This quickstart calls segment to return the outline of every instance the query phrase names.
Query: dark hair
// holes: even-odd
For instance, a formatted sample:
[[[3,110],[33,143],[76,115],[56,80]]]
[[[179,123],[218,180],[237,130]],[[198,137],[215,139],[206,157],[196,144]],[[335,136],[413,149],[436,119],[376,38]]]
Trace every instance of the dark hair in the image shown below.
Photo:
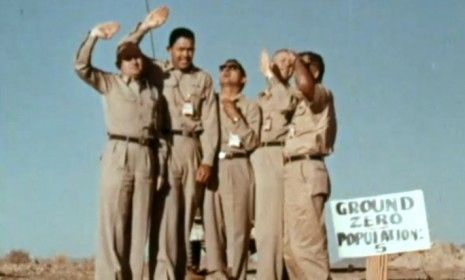
[[[195,37],[194,32],[187,28],[183,27],[179,27],[172,30],[172,31],[169,37],[169,43],[168,48],[171,48],[176,42],[180,37],[184,37],[189,39],[195,42]]]
[[[311,64],[315,66],[316,66],[319,71],[319,75],[316,81],[320,83],[323,79],[324,74],[325,70],[325,66],[324,61],[321,55],[317,53],[310,51],[306,51],[304,52],[300,52],[298,55],[301,57],[305,56],[309,56],[311,60]]]
[[[220,71],[222,71],[222,68],[227,64],[231,64],[236,65],[241,73],[242,76],[244,77],[248,76],[246,74],[246,72],[242,65],[237,59],[231,58],[229,59],[227,59],[223,64],[219,66]]]
[[[137,44],[132,42],[126,42],[117,47],[116,56],[116,63],[115,63],[118,69],[120,69],[122,60],[126,58],[133,57],[144,57],[144,56],[142,52]]]

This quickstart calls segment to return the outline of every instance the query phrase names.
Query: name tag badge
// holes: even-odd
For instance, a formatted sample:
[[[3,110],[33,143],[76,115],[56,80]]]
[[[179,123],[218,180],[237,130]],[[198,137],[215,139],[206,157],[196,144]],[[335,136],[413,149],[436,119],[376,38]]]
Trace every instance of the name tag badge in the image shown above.
[[[192,116],[194,112],[193,105],[191,102],[185,102],[182,109],[182,114],[186,116]]]
[[[240,147],[241,141],[240,142],[240,138],[239,136],[234,134],[230,134],[228,144],[231,147]]]
[[[272,119],[269,117],[265,119],[263,124],[263,128],[266,132],[267,131],[271,130],[272,126]]]
[[[295,137],[295,131],[296,133],[295,129],[295,126],[293,125],[291,125],[289,129],[289,138],[291,138]]]

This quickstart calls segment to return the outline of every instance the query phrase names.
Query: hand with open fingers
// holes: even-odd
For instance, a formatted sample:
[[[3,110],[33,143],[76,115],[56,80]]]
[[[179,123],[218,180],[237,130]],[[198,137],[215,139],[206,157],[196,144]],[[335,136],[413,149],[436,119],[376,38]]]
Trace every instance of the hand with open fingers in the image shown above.
[[[161,6],[152,11],[146,16],[141,25],[141,28],[146,30],[159,27],[165,23],[168,17],[169,13],[169,8],[165,6]]]
[[[271,68],[270,58],[266,50],[264,48],[261,52],[260,59],[260,69],[262,73],[266,78],[270,78],[273,77],[272,66]]]
[[[163,187],[165,183],[165,180],[163,176],[159,176],[157,177],[156,186],[156,191],[160,191]]]
[[[96,25],[91,31],[91,36],[95,36],[98,38],[107,40],[108,39],[112,38],[113,35],[119,31],[120,27],[119,23],[117,22],[113,21],[111,22],[107,22]]]

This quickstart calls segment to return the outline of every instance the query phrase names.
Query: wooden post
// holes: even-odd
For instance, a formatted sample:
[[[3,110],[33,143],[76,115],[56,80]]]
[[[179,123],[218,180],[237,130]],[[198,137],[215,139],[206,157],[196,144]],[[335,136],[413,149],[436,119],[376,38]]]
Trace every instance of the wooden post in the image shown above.
[[[381,255],[377,256],[372,256],[367,258],[366,261],[366,279],[369,280],[386,280],[388,279],[387,274],[388,263],[388,259],[387,255]]]

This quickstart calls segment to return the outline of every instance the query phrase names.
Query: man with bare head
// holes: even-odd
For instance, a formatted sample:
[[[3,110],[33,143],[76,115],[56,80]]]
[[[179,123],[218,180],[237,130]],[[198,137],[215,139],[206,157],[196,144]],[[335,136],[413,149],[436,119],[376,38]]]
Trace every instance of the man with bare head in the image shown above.
[[[171,60],[167,62],[152,61],[155,65],[162,69],[164,77],[162,88],[163,94],[166,100],[169,113],[170,127],[166,133],[171,137],[171,155],[168,161],[167,180],[166,188],[162,190],[161,195],[163,199],[164,207],[161,213],[154,213],[154,217],[161,216],[159,236],[151,236],[150,244],[151,266],[154,270],[153,279],[183,279],[187,268],[191,261],[190,245],[189,238],[195,213],[203,195],[205,186],[211,177],[213,162],[218,145],[219,131],[217,104],[213,90],[212,79],[210,75],[193,64],[195,45],[195,34],[188,28],[181,27],[173,30],[170,35],[167,50]],[[167,8],[163,7],[152,12],[145,19],[123,42],[138,43],[148,31],[159,22],[153,15],[161,11],[168,13]]]
[[[284,191],[282,151],[290,120],[297,103],[298,91],[290,85],[289,81],[293,74],[295,58],[289,50],[283,49],[274,53],[271,63],[267,53],[263,51],[261,55],[261,70],[267,80],[268,86],[258,97],[258,103],[262,112],[261,141],[259,146],[252,156],[252,161],[256,177],[255,233],[258,259],[257,268],[258,279],[283,279],[284,262],[283,257],[283,199]]]
[[[102,170],[99,218],[98,243],[95,264],[95,278],[104,280],[109,279],[142,279],[145,260],[145,248],[148,234],[153,195],[157,176],[161,177],[167,159],[167,142],[160,136],[161,118],[161,95],[156,86],[156,76],[147,76],[145,70],[148,63],[135,43],[124,43],[117,48],[116,64],[120,71],[119,74],[111,74],[95,68],[91,63],[91,56],[93,48],[98,39],[109,39],[119,30],[119,25],[113,22],[98,25],[93,28],[79,49],[75,62],[75,69],[79,77],[95,89],[101,94],[104,106],[106,130],[109,138],[102,156],[101,163]]]
[[[325,224],[324,207],[330,193],[330,181],[324,159],[333,152],[336,133],[336,119],[332,92],[321,84],[324,72],[324,63],[321,56],[312,52],[305,52],[298,55],[302,58],[296,60],[295,69],[295,80],[302,97],[291,120],[290,127],[283,150],[284,162],[284,212],[285,222],[284,255],[287,271],[291,279],[330,279],[328,248]]]

